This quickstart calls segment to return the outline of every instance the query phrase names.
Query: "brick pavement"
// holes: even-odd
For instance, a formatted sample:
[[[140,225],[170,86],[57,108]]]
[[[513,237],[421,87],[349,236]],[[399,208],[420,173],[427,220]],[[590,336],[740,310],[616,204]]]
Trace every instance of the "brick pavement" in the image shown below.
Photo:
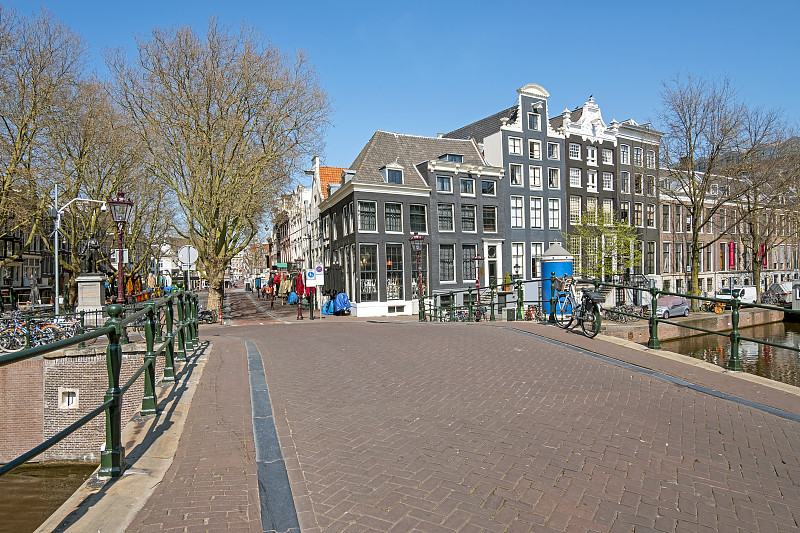
[[[278,435],[302,531],[393,531],[397,532],[484,531],[646,532],[651,531],[796,531],[800,526],[800,423],[704,393],[509,329],[515,328],[569,342],[719,390],[800,414],[799,395],[693,364],[536,324],[419,324],[411,317],[369,321],[348,316],[298,322],[287,305],[273,316],[265,315],[247,293],[233,292],[232,327],[204,326],[201,332],[214,346],[192,404],[174,463],[128,531],[260,531],[245,344],[231,336],[252,339],[262,354]]]
[[[395,320],[382,323],[353,319],[346,321],[305,322],[291,327],[240,327],[236,334],[254,339],[263,355],[278,432],[303,532],[317,531],[796,531],[800,522],[800,423],[710,395],[515,332],[482,324],[420,324]],[[686,365],[686,375],[729,381],[739,379]],[[590,347],[613,354],[625,349],[597,338]]]

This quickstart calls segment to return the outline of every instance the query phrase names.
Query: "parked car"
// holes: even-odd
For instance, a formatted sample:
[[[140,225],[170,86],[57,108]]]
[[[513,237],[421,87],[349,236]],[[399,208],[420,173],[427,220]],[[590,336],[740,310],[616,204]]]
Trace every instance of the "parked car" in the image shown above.
[[[743,286],[733,286],[733,296],[739,299],[740,304],[752,304],[756,303],[757,297],[757,287],[750,285]],[[731,289],[729,288],[724,288],[716,293],[716,298],[723,300],[732,300]]]
[[[791,304],[792,298],[792,289],[793,281],[785,281],[778,283],[774,283],[770,285],[765,294],[775,296],[778,305],[787,305]]]
[[[663,296],[657,300],[657,305],[656,314],[658,318],[667,318],[679,316],[689,316],[690,306],[685,298],[677,296]]]

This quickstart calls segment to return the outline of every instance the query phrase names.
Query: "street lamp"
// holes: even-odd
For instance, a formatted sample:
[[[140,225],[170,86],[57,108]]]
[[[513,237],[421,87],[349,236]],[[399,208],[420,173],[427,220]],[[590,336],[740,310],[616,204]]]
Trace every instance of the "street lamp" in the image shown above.
[[[75,198],[71,200],[66,204],[60,208],[58,207],[59,195],[59,188],[57,183],[55,186],[55,202],[54,200],[55,210],[54,253],[55,285],[55,296],[55,315],[60,315],[60,280],[59,257],[59,233],[61,222],[61,215],[70,204],[77,201],[91,203],[101,203],[101,211],[107,211],[107,205],[105,201],[82,198]]]
[[[519,264],[517,264],[513,267],[514,269],[515,275],[515,279],[519,279],[520,277],[520,270],[521,268]]]
[[[123,191],[118,191],[116,198],[107,200],[107,203],[110,207],[112,217],[117,227],[118,241],[119,245],[118,256],[117,283],[118,287],[116,303],[123,305],[125,300],[124,293],[124,276],[123,253],[123,239],[125,227],[132,211],[133,203],[130,199],[126,199]]]
[[[301,270],[304,263],[304,258],[299,258],[295,260],[297,267],[297,279],[295,283],[295,290],[297,295],[298,307],[297,320],[303,320],[302,310],[301,303],[301,297],[299,293]]]
[[[418,232],[414,232],[412,236],[409,239],[412,251],[415,253],[416,257],[418,274],[417,287],[419,299],[420,300],[419,307],[420,320],[425,320],[425,316],[423,294],[422,280],[421,263],[421,255],[423,248],[424,236],[418,234]]]

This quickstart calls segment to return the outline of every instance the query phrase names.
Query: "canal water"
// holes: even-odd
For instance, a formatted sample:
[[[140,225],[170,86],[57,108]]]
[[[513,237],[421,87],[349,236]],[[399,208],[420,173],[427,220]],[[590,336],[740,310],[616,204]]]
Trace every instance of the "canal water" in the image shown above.
[[[749,341],[740,341],[739,356],[744,372],[753,374],[798,387],[800,387],[800,352],[783,348],[778,348]],[[709,335],[695,336],[661,342],[662,349],[686,355],[725,367],[730,357],[730,341],[727,336]],[[741,336],[758,339],[794,347],[800,346],[800,323],[787,323],[779,322],[739,330]]]
[[[0,478],[0,516],[0,533],[29,533],[34,531],[63,503],[67,500],[96,469],[97,464],[78,463],[60,464],[34,464],[21,466]]]

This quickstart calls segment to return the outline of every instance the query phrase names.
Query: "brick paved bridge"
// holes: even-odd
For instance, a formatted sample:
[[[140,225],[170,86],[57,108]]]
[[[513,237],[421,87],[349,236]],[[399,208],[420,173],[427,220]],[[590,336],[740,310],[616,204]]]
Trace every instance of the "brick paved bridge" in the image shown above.
[[[224,326],[203,326],[200,337],[210,343],[197,352],[179,384],[194,396],[181,414],[166,405],[148,433],[180,427],[174,453],[164,452],[158,444],[128,446],[132,475],[108,482],[98,497],[86,496],[70,516],[55,517],[48,528],[75,531],[95,530],[93,519],[124,521],[106,531],[222,531],[385,532],[560,531],[577,532],[798,531],[800,522],[800,390],[752,376],[731,374],[701,362],[599,337],[593,340],[549,326],[531,323],[419,324],[411,318],[368,321],[347,316],[295,322],[296,309],[277,304],[274,313],[248,293],[232,292],[230,318]],[[151,458],[169,454],[160,477]]]

